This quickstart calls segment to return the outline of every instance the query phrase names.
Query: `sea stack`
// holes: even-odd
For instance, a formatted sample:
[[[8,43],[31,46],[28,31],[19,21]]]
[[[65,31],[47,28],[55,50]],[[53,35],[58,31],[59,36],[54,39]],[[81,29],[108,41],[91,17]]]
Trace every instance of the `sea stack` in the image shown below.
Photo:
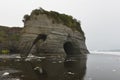
[[[20,44],[19,46],[21,57],[27,57],[28,54],[32,54],[40,56],[45,55],[59,55],[61,56],[72,55],[87,54],[88,52],[85,42],[85,37],[84,33],[81,28],[80,21],[78,21],[71,16],[70,15],[62,14],[59,13],[54,11],[47,11],[41,8],[40,9],[36,9],[32,11],[30,15],[25,15],[23,20],[24,24],[24,28],[22,30],[20,40]]]

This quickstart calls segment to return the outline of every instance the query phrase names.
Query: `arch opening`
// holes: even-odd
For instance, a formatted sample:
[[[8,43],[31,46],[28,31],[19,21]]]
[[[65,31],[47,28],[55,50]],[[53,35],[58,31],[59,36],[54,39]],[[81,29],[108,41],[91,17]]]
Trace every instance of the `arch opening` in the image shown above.
[[[36,38],[33,43],[35,50],[32,54],[38,56],[42,55],[40,54],[39,53],[43,51],[40,47],[41,47],[42,43],[44,43],[45,40],[46,42],[47,36],[46,34],[39,34]]]
[[[45,34],[39,34],[36,38],[33,43],[33,46],[35,44],[40,40],[46,41],[45,40],[47,39],[47,35]]]
[[[45,34],[39,34],[35,39],[32,44],[28,50],[29,51],[25,53],[28,55],[30,53],[34,45],[36,45],[37,42],[38,44],[39,40],[42,40],[43,42],[47,39],[47,35]]]

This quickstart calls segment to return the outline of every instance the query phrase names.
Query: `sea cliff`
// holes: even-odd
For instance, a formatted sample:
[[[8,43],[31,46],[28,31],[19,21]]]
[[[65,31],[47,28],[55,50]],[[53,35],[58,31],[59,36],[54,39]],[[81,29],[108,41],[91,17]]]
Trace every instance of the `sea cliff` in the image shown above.
[[[71,16],[64,14],[59,13],[54,11],[47,11],[41,8],[40,9],[36,9],[32,11],[30,15],[25,15],[24,18],[23,23],[24,21],[24,28],[22,29],[22,33],[20,41],[20,50],[22,54],[22,57],[24,57],[28,55],[28,54],[43,55],[61,55],[63,56],[70,55],[87,54],[88,52],[85,42],[85,36],[83,30],[81,28],[80,21],[78,21]]]
[[[80,21],[79,21],[71,16],[69,15],[63,14],[53,11],[47,11],[41,8],[40,9],[36,9],[32,11],[30,15],[26,14],[23,19],[24,25],[24,27],[23,28],[15,27],[12,28],[0,26],[0,47],[1,51],[4,50],[8,50],[12,53],[20,53],[21,55],[21,57],[27,57],[28,54],[32,54],[40,56],[45,55],[62,55],[60,56],[72,55],[85,54],[89,53],[86,46],[85,41],[85,35],[81,27]]]

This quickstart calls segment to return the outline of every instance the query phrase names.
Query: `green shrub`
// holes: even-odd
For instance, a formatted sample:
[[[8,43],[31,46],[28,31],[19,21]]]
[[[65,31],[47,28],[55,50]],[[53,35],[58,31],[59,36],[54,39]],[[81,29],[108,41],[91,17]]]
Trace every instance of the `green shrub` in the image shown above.
[[[9,54],[10,51],[6,49],[4,49],[0,51],[2,52],[0,53],[5,54]]]
[[[23,22],[29,20],[30,20],[30,16],[28,14],[24,15],[24,17]]]

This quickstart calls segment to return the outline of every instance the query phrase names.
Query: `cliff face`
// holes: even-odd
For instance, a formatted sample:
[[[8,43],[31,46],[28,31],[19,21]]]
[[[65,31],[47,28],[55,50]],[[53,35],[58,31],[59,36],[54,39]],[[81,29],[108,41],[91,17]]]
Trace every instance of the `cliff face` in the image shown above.
[[[84,54],[88,53],[88,51],[85,44],[85,37],[83,31],[81,29],[80,24],[78,27],[79,22],[78,22],[74,19],[68,17],[72,17],[64,14],[60,14],[55,12],[49,12],[45,11],[42,9],[38,10],[34,10],[29,17],[29,15],[27,15],[25,16],[23,22],[24,20],[24,28],[22,30],[22,34],[20,39],[20,43],[19,47],[20,51],[22,57],[25,57],[30,53],[37,55],[63,55],[61,56],[70,55]],[[62,19],[61,15],[65,17],[69,18],[69,20],[64,20],[64,18]],[[55,13],[54,15],[58,15],[56,16],[56,17],[51,16],[54,14],[51,13]],[[69,22],[69,24],[66,24],[65,21],[67,22]],[[58,16],[60,16],[59,18],[57,16]],[[64,21],[62,21],[63,19]],[[57,20],[59,21],[56,21]]]
[[[16,53],[18,49],[17,50],[19,38],[20,36],[20,32],[22,29],[23,28],[16,27],[12,27],[12,28],[4,26],[0,26],[0,54],[2,50],[8,50],[12,53]]]

